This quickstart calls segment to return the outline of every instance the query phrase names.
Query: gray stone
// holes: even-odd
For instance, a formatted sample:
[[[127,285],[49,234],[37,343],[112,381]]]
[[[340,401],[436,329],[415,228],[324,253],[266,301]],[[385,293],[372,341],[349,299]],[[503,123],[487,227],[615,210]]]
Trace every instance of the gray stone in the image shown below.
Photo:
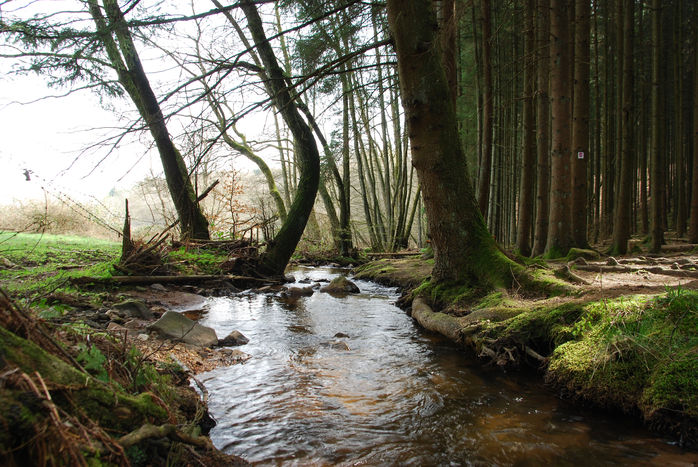
[[[155,283],[150,286],[151,289],[157,291],[167,291],[167,288],[162,285],[163,284]]]
[[[164,315],[148,328],[157,332],[162,336],[171,339],[180,340],[188,344],[204,347],[211,347],[217,345],[218,341],[215,331],[211,328],[203,326],[191,320],[179,313],[171,311],[167,311]]]
[[[234,330],[225,338],[218,341],[218,346],[237,346],[247,344],[250,340],[240,332],[238,330]]]
[[[149,335],[144,333],[137,335],[137,339],[139,339],[141,341],[147,341],[149,339]]]
[[[339,332],[334,335],[335,338],[349,338],[350,336],[348,334],[341,332]]]
[[[323,292],[341,294],[355,293],[359,293],[360,291],[359,287],[344,276],[338,276],[331,281],[328,285],[319,289]]]
[[[154,316],[151,310],[146,306],[144,302],[137,300],[126,300],[126,301],[118,303],[113,306],[115,309],[129,317],[147,319],[153,319]]]
[[[282,297],[291,297],[312,296],[314,292],[312,285],[305,287],[290,287],[280,293]]]

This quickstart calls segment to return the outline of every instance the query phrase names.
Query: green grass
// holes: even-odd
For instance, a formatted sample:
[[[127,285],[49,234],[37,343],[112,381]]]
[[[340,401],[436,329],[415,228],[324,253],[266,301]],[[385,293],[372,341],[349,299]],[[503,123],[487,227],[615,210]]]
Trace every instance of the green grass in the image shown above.
[[[69,284],[71,278],[86,276],[108,277],[111,273],[113,265],[120,255],[120,244],[100,239],[75,236],[0,232],[0,256],[13,263],[15,267],[0,270],[0,286],[16,297],[35,304],[45,304],[45,296],[57,291],[71,293],[77,290]]]

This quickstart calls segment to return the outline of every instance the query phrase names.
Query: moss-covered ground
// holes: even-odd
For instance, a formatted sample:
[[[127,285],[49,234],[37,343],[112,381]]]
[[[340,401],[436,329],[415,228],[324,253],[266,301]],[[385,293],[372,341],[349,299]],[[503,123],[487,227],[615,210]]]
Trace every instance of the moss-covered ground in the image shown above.
[[[374,261],[359,268],[359,277],[402,286],[410,297],[420,296],[430,303],[441,319],[451,319],[450,329],[460,327],[456,341],[501,365],[530,364],[543,371],[548,382],[566,396],[585,403],[639,415],[650,425],[690,445],[698,446],[698,291],[679,286],[664,287],[660,293],[625,295],[634,287],[623,287],[587,293],[590,287],[572,285],[558,278],[539,261],[532,265],[531,272],[553,284],[545,294],[525,292],[524,288],[488,291],[472,289],[458,284],[430,284],[427,265],[418,259]]]

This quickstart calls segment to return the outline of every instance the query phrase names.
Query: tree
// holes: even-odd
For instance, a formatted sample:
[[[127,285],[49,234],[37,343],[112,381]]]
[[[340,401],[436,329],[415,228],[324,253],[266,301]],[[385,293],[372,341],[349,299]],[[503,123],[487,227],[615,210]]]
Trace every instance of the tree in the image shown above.
[[[387,0],[388,17],[397,55],[402,100],[409,132],[413,164],[419,176],[434,252],[433,282],[446,282],[451,281],[489,286],[509,286],[522,267],[512,262],[501,253],[487,230],[468,176],[466,159],[459,137],[454,103],[450,91],[437,36],[437,22],[432,0]]]
[[[547,238],[546,255],[550,257],[558,257],[566,255],[571,243],[570,216],[571,218],[570,181],[571,150],[570,139],[570,98],[569,33],[569,18],[568,13],[569,5],[566,0],[551,0],[551,35],[550,58],[551,69],[550,78],[550,98],[552,115],[550,213]]]
[[[522,176],[520,194],[517,239],[517,246],[520,254],[528,257],[531,253],[531,228],[533,213],[533,193],[535,177],[535,125],[534,102],[535,78],[535,54],[534,41],[535,33],[533,24],[535,15],[534,0],[526,0],[525,25],[524,57],[525,63],[524,76],[523,143]]]
[[[536,218],[534,232],[534,242],[532,255],[537,256],[543,254],[547,243],[547,237],[549,217],[549,183],[550,175],[549,132],[550,103],[549,98],[549,78],[550,60],[549,56],[550,32],[550,0],[537,0],[538,26],[536,36],[538,55],[537,80],[537,96],[536,100],[537,114],[536,142],[537,158]]]
[[[633,157],[633,108],[633,69],[632,65],[633,53],[633,0],[618,0],[624,2],[623,9],[623,16],[622,84],[620,91],[622,106],[622,113],[620,117],[621,156],[620,165],[619,188],[613,228],[613,243],[611,249],[612,254],[625,254],[630,236],[632,181],[631,177],[634,170]]]
[[[660,104],[660,77],[661,71],[660,67],[661,39],[661,0],[652,0],[651,8],[652,12],[651,26],[652,34],[652,45],[651,94],[651,184],[650,188],[651,192],[650,221],[651,219],[651,243],[650,248],[652,252],[659,252],[664,239],[662,214],[663,206],[663,169],[661,165],[663,161],[662,152],[663,150],[661,128],[662,123],[661,119],[662,115]]]
[[[482,151],[482,159],[479,166],[478,185],[478,204],[483,217],[487,217],[489,203],[490,183],[492,160],[492,144],[494,117],[492,84],[491,33],[491,9],[490,0],[481,0],[482,30],[483,84],[483,92],[482,96],[483,106]]]
[[[588,248],[587,230],[587,166],[590,155],[589,129],[590,95],[589,75],[590,71],[590,45],[589,41],[591,5],[589,0],[576,0],[575,12],[576,18],[575,36],[574,43],[575,49],[573,118],[572,125],[572,189],[571,214],[572,238],[574,246],[582,248]],[[595,153],[593,157],[600,157]]]
[[[239,4],[247,19],[249,30],[266,71],[267,80],[266,85],[271,92],[270,97],[276,108],[283,118],[293,135],[296,155],[300,167],[300,176],[295,198],[288,210],[287,218],[262,257],[260,265],[262,272],[278,275],[282,274],[302,235],[313,207],[318,188],[320,175],[320,162],[319,153],[311,129],[298,112],[297,107],[287,85],[285,76],[277,61],[272,48],[266,36],[261,19],[254,3],[249,0],[244,0]]]

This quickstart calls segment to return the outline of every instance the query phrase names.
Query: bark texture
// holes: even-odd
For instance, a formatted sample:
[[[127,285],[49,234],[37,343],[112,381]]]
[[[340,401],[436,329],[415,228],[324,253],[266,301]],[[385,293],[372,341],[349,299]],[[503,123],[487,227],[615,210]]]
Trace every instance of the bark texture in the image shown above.
[[[268,79],[266,85],[274,93],[270,96],[294,137],[295,150],[300,172],[296,194],[289,209],[286,220],[262,257],[261,264],[263,272],[278,275],[282,274],[302,235],[313,207],[318,188],[320,174],[319,153],[311,129],[299,113],[293,98],[286,85],[286,80],[264,31],[262,22],[254,3],[248,0],[239,3],[248,21],[248,27],[257,48],[258,53],[264,65]]]
[[[514,272],[520,268],[500,253],[486,228],[469,179],[465,155],[459,140],[455,108],[438,44],[436,15],[431,0],[389,0],[387,4],[389,22],[397,52],[399,77],[412,151],[412,159],[420,180],[434,252],[435,262],[432,277],[433,282],[451,281],[502,286],[510,285]]]

